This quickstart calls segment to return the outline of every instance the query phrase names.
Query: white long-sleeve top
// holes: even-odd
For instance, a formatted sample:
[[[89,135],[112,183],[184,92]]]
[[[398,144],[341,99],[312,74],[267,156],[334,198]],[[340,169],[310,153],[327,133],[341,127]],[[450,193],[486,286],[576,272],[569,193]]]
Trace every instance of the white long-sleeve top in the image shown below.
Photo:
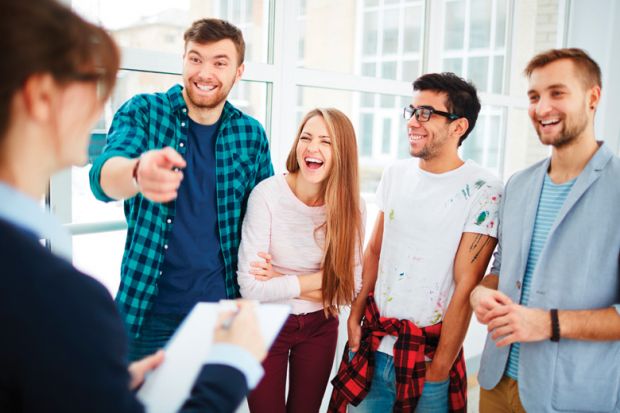
[[[291,306],[291,313],[300,314],[309,313],[324,309],[322,303],[314,302],[297,298],[301,294],[299,281],[297,275],[310,274],[320,270],[323,258],[324,230],[315,230],[325,222],[326,214],[324,206],[310,207],[297,198],[287,183],[284,175],[280,174],[264,180],[255,187],[250,195],[242,228],[237,275],[242,297],[258,300],[262,302],[283,303]],[[250,272],[250,262],[263,260],[256,255],[260,252],[268,252],[272,257],[273,270],[285,275],[265,281],[257,280]],[[354,274],[355,294],[359,293],[361,286],[361,257],[356,250],[356,264]],[[365,208],[362,200],[362,226],[364,222]]]

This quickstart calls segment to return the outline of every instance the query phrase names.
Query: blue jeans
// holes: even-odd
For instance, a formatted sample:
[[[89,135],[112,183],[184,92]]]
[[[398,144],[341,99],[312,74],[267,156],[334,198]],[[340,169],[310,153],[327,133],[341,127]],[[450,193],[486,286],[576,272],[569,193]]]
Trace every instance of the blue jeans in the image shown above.
[[[139,337],[130,337],[129,344],[129,360],[130,362],[139,360],[147,356],[152,354],[158,350],[164,348],[185,317],[185,315],[175,315],[149,314],[145,319],[141,328]]]
[[[368,394],[364,399],[357,407],[349,405],[348,412],[355,413],[390,412],[396,399],[396,383],[393,357],[378,351],[375,354],[375,369],[370,390]],[[449,378],[441,382],[430,382],[426,381],[416,409],[416,413],[447,413],[449,400]],[[353,354],[351,351],[348,357],[352,358]]]

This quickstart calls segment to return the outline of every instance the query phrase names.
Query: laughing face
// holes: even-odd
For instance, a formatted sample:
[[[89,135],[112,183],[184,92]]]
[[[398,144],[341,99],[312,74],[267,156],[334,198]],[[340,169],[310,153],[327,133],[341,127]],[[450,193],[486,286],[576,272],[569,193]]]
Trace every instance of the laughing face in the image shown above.
[[[211,43],[204,44],[188,41],[183,60],[183,74],[184,88],[183,93],[187,104],[197,109],[213,109],[223,105],[232,87],[241,76],[243,72],[243,65],[238,65],[238,55],[234,44],[229,38]]]
[[[558,148],[569,145],[583,135],[590,121],[589,113],[594,109],[588,102],[589,98],[587,91],[584,87],[583,81],[578,78],[573,62],[567,59],[561,59],[540,68],[535,69],[530,76],[528,93],[529,103],[528,113],[541,142]]]
[[[446,150],[450,141],[449,122],[445,117],[435,114],[433,114],[427,122],[419,122],[414,115],[407,123],[407,129],[411,155],[426,161],[436,158]],[[445,106],[446,96],[445,94],[427,90],[422,91],[415,91],[413,97],[412,106],[416,107],[425,106],[431,107],[440,111],[449,112]]]
[[[296,150],[296,156],[300,171],[300,177],[309,183],[317,184],[322,182],[327,178],[332,166],[332,152],[331,139],[325,122],[322,116],[312,116],[305,124],[297,143]]]

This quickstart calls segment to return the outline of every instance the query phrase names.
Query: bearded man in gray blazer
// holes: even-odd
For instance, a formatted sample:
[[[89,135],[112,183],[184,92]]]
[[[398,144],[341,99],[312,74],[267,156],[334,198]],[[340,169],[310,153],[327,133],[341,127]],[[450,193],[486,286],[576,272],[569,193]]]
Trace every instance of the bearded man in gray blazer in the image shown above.
[[[479,321],[488,326],[489,333],[482,357],[479,379],[481,385],[480,412],[620,412],[620,215],[617,210],[620,200],[620,160],[605,143],[595,140],[594,119],[601,94],[601,72],[596,62],[580,49],[555,49],[536,55],[524,70],[528,79],[529,115],[542,143],[552,147],[552,156],[511,177],[506,186],[501,207],[497,250],[492,270],[471,293],[470,302]]]

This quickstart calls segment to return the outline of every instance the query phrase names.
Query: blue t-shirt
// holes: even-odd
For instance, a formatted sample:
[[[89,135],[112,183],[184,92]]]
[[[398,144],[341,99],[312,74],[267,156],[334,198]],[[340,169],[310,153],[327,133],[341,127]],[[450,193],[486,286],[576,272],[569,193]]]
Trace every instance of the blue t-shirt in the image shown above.
[[[204,301],[211,302],[226,298],[225,281],[225,265],[220,246],[217,217],[215,161],[215,143],[219,121],[212,125],[198,124],[190,119],[188,139],[185,157],[187,163],[176,201],[176,215],[165,255],[157,293],[152,312],[160,314],[186,314],[197,302]]]

